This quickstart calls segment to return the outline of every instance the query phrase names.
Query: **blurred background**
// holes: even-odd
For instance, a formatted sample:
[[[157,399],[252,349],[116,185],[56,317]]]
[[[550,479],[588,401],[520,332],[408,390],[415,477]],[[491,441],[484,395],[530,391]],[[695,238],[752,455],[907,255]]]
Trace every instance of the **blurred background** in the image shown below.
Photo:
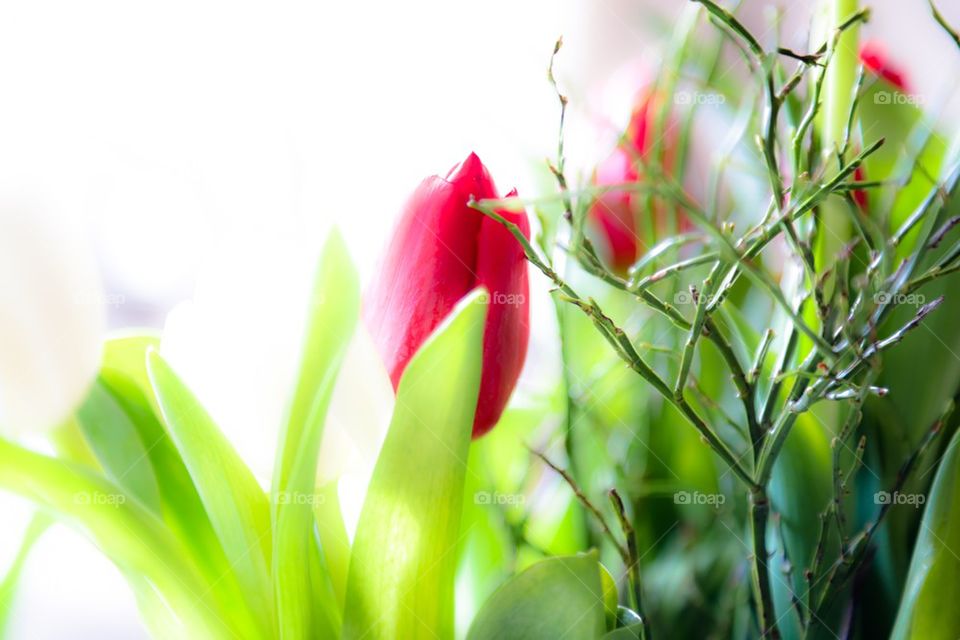
[[[571,100],[568,154],[578,182],[611,144],[611,133],[624,125],[632,88],[616,86],[635,66],[655,72],[657,57],[685,0],[584,0],[356,2],[73,2],[0,2],[0,199],[38,200],[72,218],[94,252],[104,287],[109,327],[163,327],[169,310],[194,294],[198,273],[225,253],[245,255],[251,274],[278,261],[284,250],[263,231],[293,224],[318,244],[329,224],[341,226],[363,278],[374,274],[377,255],[407,194],[427,175],[444,172],[474,149],[487,164],[503,193],[515,185],[522,195],[537,195],[544,158],[555,154],[558,108],[545,74],[555,39],[562,34],[565,46],[557,61],[557,77]],[[12,602],[14,638],[143,638],[133,600],[116,570],[86,540],[58,526],[44,537],[28,561],[21,590]],[[878,0],[863,37],[881,42],[911,79],[911,88],[950,128],[960,114],[956,83],[944,85],[942,78],[960,78],[960,63],[922,1]],[[783,43],[804,51],[813,0],[743,0],[739,13],[754,32],[770,37],[775,6],[780,11]],[[0,570],[16,548],[27,508],[3,495]],[[535,313],[531,371],[550,361],[549,312]],[[256,314],[277,304],[268,281],[243,307]],[[940,1],[946,20],[960,24],[960,3]]]

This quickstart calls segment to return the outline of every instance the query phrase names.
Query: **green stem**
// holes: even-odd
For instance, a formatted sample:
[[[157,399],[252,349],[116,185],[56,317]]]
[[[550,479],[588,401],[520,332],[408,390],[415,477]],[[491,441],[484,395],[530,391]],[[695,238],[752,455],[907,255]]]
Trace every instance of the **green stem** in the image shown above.
[[[635,532],[626,512],[623,501],[615,489],[611,489],[608,494],[619,521],[626,540],[629,561],[628,572],[635,610],[642,620],[642,640],[652,640],[652,633],[647,615],[644,613],[640,572],[640,557],[637,545]]]
[[[854,98],[853,89],[856,85],[859,60],[859,25],[852,25],[837,35],[836,44],[826,72],[823,120],[822,125],[822,147],[832,159],[844,146],[844,138]],[[822,268],[829,264],[850,238],[850,222],[840,200],[836,198],[829,198],[824,202],[816,254],[817,262]],[[858,9],[858,0],[829,0],[829,22],[831,33],[841,27]],[[831,161],[829,166],[835,171],[836,165]]]
[[[750,492],[750,527],[754,557],[751,568],[751,576],[756,602],[758,618],[761,633],[761,637],[773,640],[780,638],[780,634],[777,627],[776,616],[773,604],[768,565],[768,554],[766,546],[766,529],[769,512],[769,502],[763,488],[756,488]]]

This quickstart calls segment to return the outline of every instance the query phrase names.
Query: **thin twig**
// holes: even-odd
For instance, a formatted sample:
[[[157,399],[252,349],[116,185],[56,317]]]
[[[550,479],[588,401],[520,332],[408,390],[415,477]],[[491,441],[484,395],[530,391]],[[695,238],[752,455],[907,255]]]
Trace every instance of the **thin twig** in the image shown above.
[[[543,453],[533,448],[528,446],[529,451],[562,477],[574,493],[577,499],[594,517],[599,524],[602,531],[618,552],[626,566],[630,566],[630,557],[628,549],[619,541],[607,523],[602,513],[583,492],[577,483],[567,471],[553,462]]]

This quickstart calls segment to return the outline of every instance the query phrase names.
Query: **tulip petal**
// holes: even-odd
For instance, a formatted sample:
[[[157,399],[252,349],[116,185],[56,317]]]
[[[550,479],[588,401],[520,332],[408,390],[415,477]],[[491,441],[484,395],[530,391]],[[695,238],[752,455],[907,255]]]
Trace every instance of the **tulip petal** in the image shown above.
[[[423,181],[405,207],[378,278],[366,297],[364,317],[388,370],[395,389],[409,360],[430,333],[469,289],[474,280],[473,270],[476,258],[475,238],[480,223],[464,216],[464,204],[459,201],[457,189],[450,183],[435,176]]]
[[[478,437],[490,430],[498,421],[518,380],[525,360],[529,337],[529,286],[526,260],[522,248],[507,228],[493,218],[483,217],[478,245],[477,281],[487,289],[491,297],[484,337],[484,367],[473,431],[473,436]],[[498,213],[509,222],[515,223],[529,240],[530,230],[526,213],[502,210]],[[507,197],[517,196],[514,189]]]
[[[67,218],[44,208],[0,202],[0,354],[0,429],[9,434],[57,427],[78,406],[96,375],[100,357],[100,342],[105,325],[104,298],[92,256],[83,241],[83,236]]]
[[[363,316],[387,368],[395,390],[411,357],[463,296],[478,285],[486,286],[494,298],[486,329],[482,389],[473,432],[475,438],[492,428],[499,418],[518,379],[525,358],[529,334],[528,276],[523,251],[507,228],[470,207],[471,201],[498,197],[494,182],[477,156],[473,153],[448,173],[446,179],[431,176],[420,185],[406,205],[392,237],[379,279],[374,281],[366,297]],[[518,226],[529,238],[529,225],[525,211],[500,211],[501,215]]]
[[[637,260],[640,243],[637,233],[634,209],[634,198],[628,188],[615,187],[596,198],[589,211],[589,218],[599,227],[600,237],[604,239],[611,267],[619,273],[624,273]],[[625,185],[636,181],[637,175],[628,152],[618,146],[598,167],[594,181],[597,186]]]
[[[881,78],[901,91],[907,92],[906,74],[898,68],[891,64],[884,48],[880,43],[868,41],[861,46],[860,59],[865,68],[875,75]]]
[[[396,388],[406,365],[423,342],[449,313],[460,299],[476,286],[477,241],[483,217],[467,206],[470,196],[480,199],[496,197],[495,185],[475,154],[471,154],[465,161],[451,170],[446,179],[433,176],[423,181],[405,205],[377,279],[367,294],[364,317]]]

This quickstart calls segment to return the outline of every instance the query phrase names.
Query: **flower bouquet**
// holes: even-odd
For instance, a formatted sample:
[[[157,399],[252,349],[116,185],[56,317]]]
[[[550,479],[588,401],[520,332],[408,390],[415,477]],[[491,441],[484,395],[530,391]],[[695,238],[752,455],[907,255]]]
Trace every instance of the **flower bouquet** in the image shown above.
[[[301,303],[282,308],[272,331],[259,336],[231,329],[244,307],[205,316],[205,297],[221,295],[214,285],[171,314],[163,335],[129,330],[101,341],[102,311],[95,276],[83,263],[69,227],[17,209],[0,215],[1,296],[0,487],[37,507],[0,592],[11,599],[30,548],[54,522],[81,530],[124,576],[148,633],[157,638],[529,639],[776,638],[956,638],[960,633],[960,413],[960,288],[960,147],[880,44],[860,39],[871,12],[854,0],[824,1],[803,50],[782,45],[776,28],[757,36],[728,4],[697,0],[683,13],[652,77],[632,88],[632,110],[600,161],[587,171],[572,171],[565,141],[573,101],[553,73],[572,52],[555,45],[547,79],[557,96],[558,146],[538,168],[541,193],[500,192],[489,170],[473,152],[446,173],[424,179],[401,208],[373,279],[363,286],[344,240],[334,228],[317,258],[291,253],[284,283],[303,283]],[[275,394],[270,439],[243,445],[226,425],[247,416],[246,395]],[[286,374],[259,370],[253,351],[274,352],[278,337],[296,339]],[[929,17],[960,50],[959,34],[931,3]],[[712,132],[710,154],[694,153],[705,126]],[[248,292],[230,265],[227,281]]]

